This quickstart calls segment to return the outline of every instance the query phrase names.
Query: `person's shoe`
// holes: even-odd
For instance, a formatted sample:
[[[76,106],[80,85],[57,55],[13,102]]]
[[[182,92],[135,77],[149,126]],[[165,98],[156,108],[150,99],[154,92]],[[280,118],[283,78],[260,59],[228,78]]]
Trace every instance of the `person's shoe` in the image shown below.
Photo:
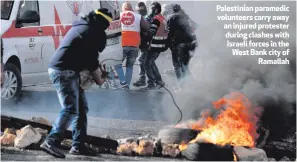
[[[125,82],[121,82],[119,86],[117,87],[121,89],[129,90],[129,87],[127,83]]]
[[[77,149],[74,147],[72,147],[69,152],[70,154],[75,155],[79,155],[92,156],[96,156],[96,153],[90,149],[86,147],[83,147],[79,149]]]
[[[153,84],[148,84],[146,87],[142,88],[139,89],[142,91],[146,91],[156,89],[156,86]]]
[[[160,89],[164,87],[165,86],[165,82],[161,81],[157,83],[156,84],[156,89]]]
[[[46,141],[44,141],[40,146],[40,148],[49,154],[57,158],[65,158],[65,156],[61,151],[60,153],[59,149],[52,145],[51,145]]]
[[[139,79],[139,80],[133,83],[133,86],[138,87],[143,86],[147,85],[146,84],[145,80],[143,80]]]

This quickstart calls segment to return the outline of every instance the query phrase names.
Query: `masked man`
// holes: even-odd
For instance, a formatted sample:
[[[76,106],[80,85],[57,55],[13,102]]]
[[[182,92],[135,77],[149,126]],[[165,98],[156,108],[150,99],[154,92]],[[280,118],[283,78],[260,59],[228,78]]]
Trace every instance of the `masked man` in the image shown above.
[[[130,89],[130,83],[132,79],[133,69],[134,64],[138,55],[139,50],[139,46],[141,42],[141,38],[140,33],[142,29],[144,31],[142,32],[147,32],[149,28],[149,24],[145,21],[141,15],[133,11],[132,6],[130,3],[126,2],[122,4],[122,11],[120,21],[121,19],[122,35],[123,59],[122,60],[123,62],[126,58],[126,71],[125,75],[122,67],[122,63],[115,66],[117,72],[120,80],[121,80],[120,87],[121,88],[126,89]]]
[[[89,70],[92,75],[94,80],[97,85],[104,83],[106,77],[106,73],[104,69],[100,68],[98,60],[98,52],[102,52],[105,48],[106,44],[106,35],[105,31],[109,26],[112,19],[112,14],[106,9],[102,8],[91,12],[88,15],[73,23],[72,28],[67,33],[63,40],[56,51],[49,65],[49,75],[57,92],[62,109],[57,120],[55,122],[51,131],[45,140],[40,146],[43,150],[52,155],[59,158],[65,158],[65,155],[58,150],[57,147],[60,143],[64,133],[72,122],[72,147],[69,153],[79,155],[95,155],[87,149],[84,145],[87,133],[87,119],[88,107],[84,91],[80,86],[80,72],[82,71]]]
[[[158,89],[162,88],[165,84],[162,80],[161,76],[155,63],[156,59],[159,57],[160,53],[166,51],[168,47],[167,46],[167,34],[168,36],[167,29],[166,20],[161,14],[161,7],[160,3],[156,2],[151,3],[150,13],[147,19],[150,23],[150,29],[148,33],[149,46],[148,53],[146,56],[144,65],[146,74],[147,74],[148,80],[148,85],[140,90],[144,91],[152,89]]]
[[[189,17],[188,17],[178,4],[174,4],[167,6],[167,14],[165,11],[164,15],[167,15],[168,35],[168,40],[172,54],[172,58],[173,64],[177,78],[179,82],[180,87],[184,86],[183,85],[183,82],[186,77],[186,76],[190,75],[189,67],[189,63],[191,58],[191,52],[194,52],[197,46],[196,36],[194,31],[194,27],[192,26],[191,25]]]

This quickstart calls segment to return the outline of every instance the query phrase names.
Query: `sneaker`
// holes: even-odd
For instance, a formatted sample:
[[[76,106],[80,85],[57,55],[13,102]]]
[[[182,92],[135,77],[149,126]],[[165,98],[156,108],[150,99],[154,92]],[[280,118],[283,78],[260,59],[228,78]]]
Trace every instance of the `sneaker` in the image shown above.
[[[49,154],[57,158],[65,158],[65,156],[61,151],[60,153],[59,149],[52,145],[51,145],[46,141],[44,141],[40,146],[40,148]]]
[[[83,148],[78,149],[74,147],[72,147],[69,152],[70,154],[75,155],[81,155],[92,156],[96,156],[96,153],[94,152],[90,149],[86,147],[81,147]]]
[[[156,82],[156,89],[160,89],[164,87],[165,86],[165,82],[161,81],[159,83],[158,81],[158,85]]]
[[[139,80],[133,83],[133,86],[138,87],[143,86],[147,85],[146,84],[145,80],[143,80],[139,79]]]
[[[129,87],[127,83],[125,82],[121,82],[119,86],[118,87],[118,88],[123,89],[129,89]]]
[[[146,92],[144,91],[156,89],[156,86],[153,84],[148,84],[146,87],[142,88],[140,88],[140,90]]]

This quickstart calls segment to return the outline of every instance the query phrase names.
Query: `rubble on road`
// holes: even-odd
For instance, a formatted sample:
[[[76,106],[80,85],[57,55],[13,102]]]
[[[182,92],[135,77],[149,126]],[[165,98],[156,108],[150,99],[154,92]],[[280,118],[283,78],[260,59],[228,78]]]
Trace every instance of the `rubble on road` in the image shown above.
[[[180,155],[181,151],[179,149],[179,145],[177,144],[165,144],[167,145],[163,145],[162,148],[162,155],[164,156],[168,156],[174,158]]]
[[[117,140],[118,143],[121,144],[129,143],[136,142],[135,138],[131,137],[127,138]]]
[[[9,134],[7,133],[12,134],[16,135],[16,129],[12,128],[7,128],[4,130],[4,134]]]
[[[0,141],[1,145],[8,146],[14,146],[14,141],[16,137],[16,135],[9,133],[5,133],[0,137]]]
[[[136,142],[134,142],[130,143],[120,144],[120,145],[117,150],[117,153],[120,155],[126,155],[131,156],[135,154],[136,150],[136,149],[138,146]]]
[[[26,126],[20,130],[17,131],[17,137],[16,137],[14,142],[14,146],[18,148],[25,148],[30,145],[34,143],[38,143],[41,140],[42,136],[39,132],[35,130],[36,129],[31,126],[32,125],[28,125]]]
[[[135,152],[139,155],[148,156],[152,156],[154,152],[154,145],[151,141],[147,140],[140,140],[139,143],[138,147],[137,147]]]
[[[46,125],[51,126],[51,123],[47,120],[45,118],[39,117],[32,117],[28,120],[31,121]]]
[[[268,161],[268,158],[264,150],[257,148],[247,148],[240,146],[235,146],[234,149],[234,151],[239,161]]]

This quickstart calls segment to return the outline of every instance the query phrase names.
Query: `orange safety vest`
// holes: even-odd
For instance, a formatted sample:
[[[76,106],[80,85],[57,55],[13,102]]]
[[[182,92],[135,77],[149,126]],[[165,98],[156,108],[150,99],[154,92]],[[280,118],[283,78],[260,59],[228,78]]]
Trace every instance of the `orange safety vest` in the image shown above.
[[[167,39],[168,35],[167,24],[165,17],[160,14],[157,15],[153,18],[156,19],[160,22],[160,25],[155,36],[153,36],[152,41],[150,46],[151,48],[151,50],[155,51],[162,52],[166,51],[168,47],[167,46]]]
[[[139,47],[141,41],[140,34],[140,29],[141,15],[132,11],[124,11],[123,13],[122,11],[120,18],[121,22],[122,34],[122,46],[125,47],[123,46]]]

